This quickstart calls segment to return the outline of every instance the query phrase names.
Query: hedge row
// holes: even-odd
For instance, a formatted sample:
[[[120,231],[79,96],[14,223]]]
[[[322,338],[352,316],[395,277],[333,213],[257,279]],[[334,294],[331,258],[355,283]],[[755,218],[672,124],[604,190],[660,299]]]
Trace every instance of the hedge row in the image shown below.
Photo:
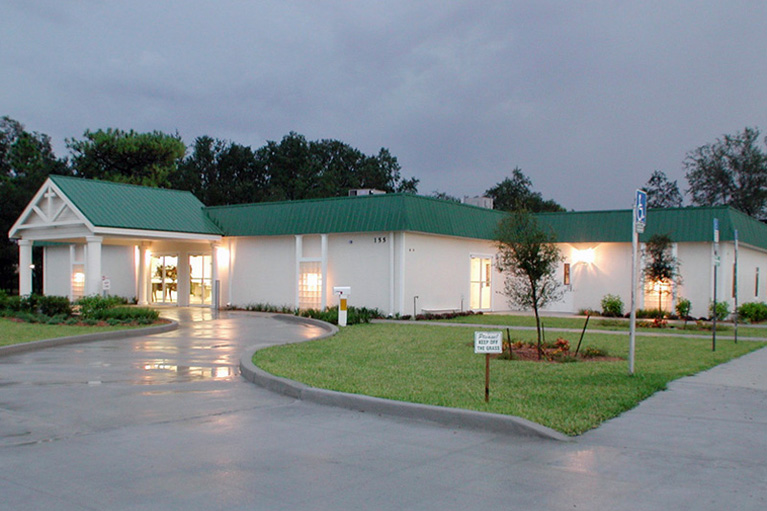
[[[148,308],[124,307],[127,302],[124,298],[112,296],[103,297],[97,296],[84,297],[72,303],[67,297],[42,295],[10,296],[0,290],[0,315],[8,317],[14,317],[23,321],[34,323],[61,324],[95,324],[102,321],[112,325],[129,323],[150,324],[157,320],[159,316],[158,311]]]

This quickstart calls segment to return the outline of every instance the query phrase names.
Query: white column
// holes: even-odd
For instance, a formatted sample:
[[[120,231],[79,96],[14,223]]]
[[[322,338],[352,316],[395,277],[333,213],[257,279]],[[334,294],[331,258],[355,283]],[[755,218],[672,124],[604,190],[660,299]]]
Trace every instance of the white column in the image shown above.
[[[321,309],[324,310],[327,306],[327,274],[328,252],[328,234],[321,234],[321,277],[322,281],[321,290]]]
[[[19,295],[24,296],[32,293],[32,248],[33,242],[30,240],[25,240],[23,239],[18,241],[19,251],[19,263],[18,267],[19,281]]]
[[[88,236],[86,239],[87,245],[86,250],[87,250],[85,270],[85,296],[100,295],[102,291],[102,271],[101,266],[102,244],[103,237],[93,236]]]
[[[390,231],[389,236],[389,307],[388,314],[394,316],[395,312],[395,233]]]
[[[147,291],[148,287],[148,276],[147,271],[148,267],[147,252],[149,249],[148,243],[142,242],[138,247],[139,256],[138,265],[138,305],[148,305],[148,295]]]
[[[406,315],[405,302],[405,289],[406,267],[406,240],[405,231],[401,232],[399,237],[400,249],[399,288],[399,300],[398,309],[402,315]]]
[[[303,256],[302,241],[302,235],[296,235],[295,238],[296,242],[295,249],[295,277],[294,282],[295,298],[295,302],[294,307],[297,309],[300,305],[299,290],[300,268],[300,263]]]
[[[211,307],[215,310],[219,310],[220,304],[220,293],[221,285],[219,281],[218,254],[218,245],[215,243],[211,243],[211,280],[212,284],[211,297]]]

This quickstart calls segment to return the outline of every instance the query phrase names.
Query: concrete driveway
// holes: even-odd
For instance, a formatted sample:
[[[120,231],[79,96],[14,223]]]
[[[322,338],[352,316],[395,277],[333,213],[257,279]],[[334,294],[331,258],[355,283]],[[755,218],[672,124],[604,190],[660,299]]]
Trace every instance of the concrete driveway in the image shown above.
[[[314,405],[275,394],[245,382],[236,372],[241,352],[251,346],[312,337],[321,333],[318,328],[257,313],[223,313],[219,319],[205,318],[209,311],[180,309],[181,328],[161,335],[66,346],[0,358],[0,509],[109,510],[171,509],[328,510],[363,509],[401,510],[489,509],[694,510],[764,510],[767,503],[767,351],[763,350],[698,376],[681,380],[635,409],[570,443],[477,432]]]

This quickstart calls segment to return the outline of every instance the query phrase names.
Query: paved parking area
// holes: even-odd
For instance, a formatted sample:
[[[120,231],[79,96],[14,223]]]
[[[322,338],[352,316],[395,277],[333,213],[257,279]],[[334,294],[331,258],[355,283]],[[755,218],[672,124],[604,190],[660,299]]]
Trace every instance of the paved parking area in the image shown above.
[[[251,346],[314,337],[320,329],[255,313],[223,313],[217,320],[206,316],[210,311],[179,309],[181,326],[177,331],[151,336],[66,346],[0,358],[0,509],[111,510],[172,509],[342,510],[347,509],[493,509],[612,510],[629,509],[764,510],[767,503],[767,351],[763,350],[698,376],[679,381],[630,412],[569,443],[483,433],[314,405],[274,394],[244,381],[237,373],[240,352]]]

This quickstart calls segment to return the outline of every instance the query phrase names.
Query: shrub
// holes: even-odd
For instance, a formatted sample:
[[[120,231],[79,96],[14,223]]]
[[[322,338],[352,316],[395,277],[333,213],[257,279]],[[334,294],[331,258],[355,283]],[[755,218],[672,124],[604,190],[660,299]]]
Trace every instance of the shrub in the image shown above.
[[[738,309],[738,316],[744,318],[753,323],[761,322],[767,320],[767,304],[763,302],[751,302],[741,305]]]
[[[355,307],[348,307],[347,312],[347,325],[365,323],[369,323],[371,319],[383,318],[383,314],[377,308]],[[328,306],[325,310],[315,309],[305,309],[298,311],[297,315],[304,317],[308,317],[328,322],[334,324],[338,325],[338,307],[334,306]]]
[[[81,316],[85,318],[95,317],[96,312],[127,304],[127,300],[117,296],[108,296],[104,297],[97,295],[93,295],[78,299],[75,305],[79,307]]]
[[[72,311],[71,303],[67,297],[59,296],[49,296],[39,296],[37,303],[37,308],[40,313],[52,317],[61,316],[65,317],[71,315]]]
[[[685,319],[689,318],[691,311],[691,301],[688,299],[679,297],[677,301],[675,308],[676,313],[680,318]]]
[[[603,297],[601,301],[602,313],[603,316],[612,317],[621,317],[623,313],[624,304],[620,296],[608,294]]]
[[[729,305],[727,302],[716,302],[715,305],[713,301],[709,307],[709,317],[713,319],[715,313],[717,321],[722,321],[726,319],[730,314]]]
[[[113,320],[120,322],[136,322],[142,324],[148,324],[156,321],[159,317],[159,312],[149,308],[125,307],[112,307],[114,308],[99,309],[93,310],[88,316],[84,316],[86,320],[103,321],[109,322]]]
[[[636,318],[649,319],[660,319],[664,318],[667,314],[666,312],[660,309],[638,309],[636,313]]]
[[[581,356],[584,358],[589,358],[606,357],[608,354],[607,350],[598,347],[586,346],[581,352]]]
[[[0,296],[0,310],[16,312],[22,312],[34,314],[41,314],[46,316],[67,315],[71,314],[71,305],[68,298],[60,296],[46,296],[33,294],[25,296],[9,296],[3,292]]]

